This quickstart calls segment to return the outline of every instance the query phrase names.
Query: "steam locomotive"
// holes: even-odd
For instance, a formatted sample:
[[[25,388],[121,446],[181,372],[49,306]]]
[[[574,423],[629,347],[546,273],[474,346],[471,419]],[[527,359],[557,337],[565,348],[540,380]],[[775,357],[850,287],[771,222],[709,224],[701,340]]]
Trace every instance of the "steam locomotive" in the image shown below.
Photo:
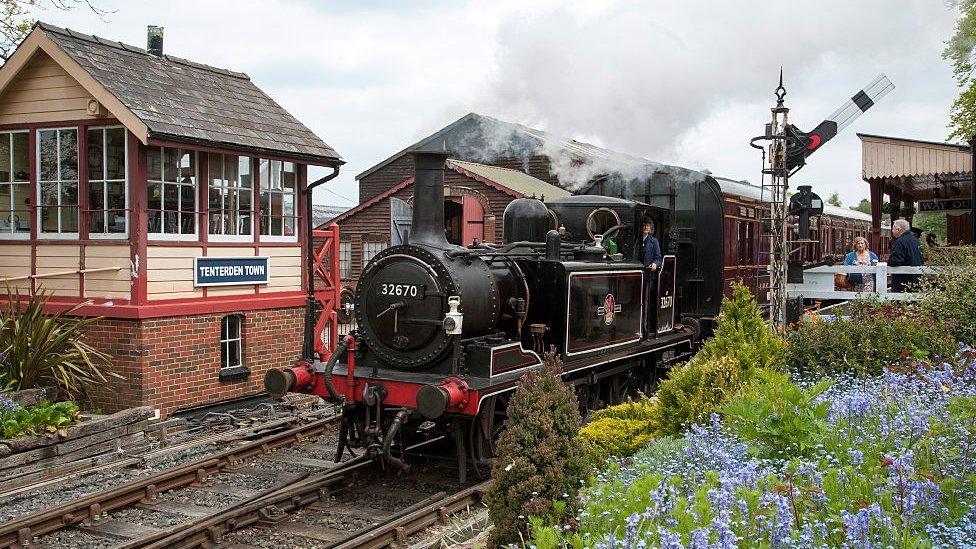
[[[466,247],[449,244],[444,231],[444,171],[447,152],[415,151],[413,227],[405,243],[379,252],[364,269],[355,290],[354,306],[358,330],[344,337],[331,357],[302,361],[287,369],[271,369],[264,382],[272,397],[291,392],[313,393],[344,406],[337,460],[347,450],[361,449],[395,467],[404,466],[402,451],[418,439],[453,438],[464,474],[466,458],[481,463],[491,458],[509,398],[523,373],[541,366],[545,352],[552,350],[562,359],[563,379],[574,386],[583,408],[595,408],[650,389],[665,366],[689,356],[697,334],[690,319],[676,324],[675,289],[677,267],[675,255],[665,254],[662,267],[652,272],[634,259],[644,221],[654,222],[664,251],[675,249],[673,209],[622,198],[593,195],[572,196],[545,202],[534,198],[519,198],[509,204],[503,217],[504,241],[502,245],[476,244]],[[645,303],[642,288],[647,276],[657,276],[656,293]],[[551,230],[553,215],[559,220],[560,230]]]

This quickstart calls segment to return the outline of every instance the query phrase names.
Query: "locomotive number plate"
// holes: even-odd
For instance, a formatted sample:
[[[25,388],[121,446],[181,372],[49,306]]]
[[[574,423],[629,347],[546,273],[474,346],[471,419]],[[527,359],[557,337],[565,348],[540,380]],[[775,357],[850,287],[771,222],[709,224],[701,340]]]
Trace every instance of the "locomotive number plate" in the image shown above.
[[[389,283],[383,283],[379,285],[379,295],[401,297],[406,297],[420,299],[424,299],[424,291],[425,287],[422,285]]]

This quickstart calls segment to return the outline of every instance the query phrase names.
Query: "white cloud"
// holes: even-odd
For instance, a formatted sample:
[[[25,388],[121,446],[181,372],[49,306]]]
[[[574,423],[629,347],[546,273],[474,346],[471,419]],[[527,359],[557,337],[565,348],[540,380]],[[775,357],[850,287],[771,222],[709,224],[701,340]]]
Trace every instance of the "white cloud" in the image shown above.
[[[256,83],[339,151],[348,162],[329,192],[318,192],[317,202],[343,203],[337,195],[356,199],[354,175],[469,111],[476,110],[627,152],[737,178],[758,179],[759,159],[747,142],[765,123],[779,65],[785,67],[791,118],[801,129],[808,130],[878,72],[887,72],[898,88],[811,159],[799,177],[825,193],[837,188],[848,203],[868,194],[860,177],[860,145],[853,132],[883,133],[937,140],[945,136],[946,111],[955,93],[948,65],[940,59],[941,43],[952,32],[953,14],[942,3],[922,0],[800,3],[718,2],[659,0],[652,2],[486,2],[330,3],[291,1],[98,1],[99,6],[118,10],[103,21],[86,9],[39,12],[40,20],[144,46],[146,23],[166,27],[165,48],[168,53],[250,74]]]

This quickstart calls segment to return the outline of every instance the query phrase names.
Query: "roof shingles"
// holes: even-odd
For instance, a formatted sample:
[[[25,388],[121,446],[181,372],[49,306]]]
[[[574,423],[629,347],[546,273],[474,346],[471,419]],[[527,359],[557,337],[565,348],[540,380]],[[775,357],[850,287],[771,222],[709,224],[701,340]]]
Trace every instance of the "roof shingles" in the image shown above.
[[[145,124],[152,136],[180,141],[205,141],[239,148],[271,151],[325,164],[342,163],[339,154],[250,81],[248,75],[196,63],[172,56],[156,57],[136,47],[82,34],[41,23],[39,27],[63,50]]]

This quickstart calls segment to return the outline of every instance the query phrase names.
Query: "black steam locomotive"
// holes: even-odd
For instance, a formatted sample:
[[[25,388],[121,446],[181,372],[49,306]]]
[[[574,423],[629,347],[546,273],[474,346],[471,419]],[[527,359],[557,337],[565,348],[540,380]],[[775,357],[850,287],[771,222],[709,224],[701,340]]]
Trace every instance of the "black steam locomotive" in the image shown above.
[[[397,455],[412,437],[453,436],[460,455],[481,461],[492,457],[494,441],[504,419],[507,401],[523,373],[542,364],[544,351],[554,350],[563,360],[564,380],[574,385],[583,406],[597,407],[649,389],[664,366],[689,354],[696,334],[688,326],[675,324],[675,255],[665,254],[661,270],[650,271],[634,260],[643,221],[654,222],[664,250],[674,249],[672,210],[626,199],[601,196],[574,196],[546,202],[528,198],[514,200],[504,212],[504,244],[496,246],[481,244],[463,247],[448,243],[444,230],[444,170],[447,153],[415,152],[413,227],[404,244],[383,250],[366,266],[357,285],[354,302],[359,331],[345,336],[329,360],[304,361],[289,369],[269,371],[265,381],[269,394],[280,395],[288,391],[314,393],[345,405],[340,448],[361,448],[396,465],[403,463]],[[657,294],[644,303],[642,286],[646,276],[657,276]],[[551,229],[555,216],[561,230]]]

